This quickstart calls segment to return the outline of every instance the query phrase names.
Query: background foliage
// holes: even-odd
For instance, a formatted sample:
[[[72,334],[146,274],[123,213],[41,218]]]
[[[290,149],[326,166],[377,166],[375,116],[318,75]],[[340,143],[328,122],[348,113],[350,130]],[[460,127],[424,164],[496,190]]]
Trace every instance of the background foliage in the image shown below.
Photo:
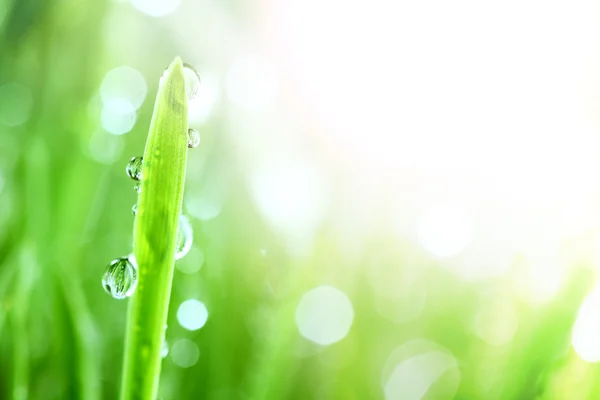
[[[424,2],[423,7],[400,1],[395,9],[383,2],[345,4],[338,1],[157,1],[157,10],[141,0],[0,0],[0,399],[115,399],[119,390],[127,302],[106,296],[99,281],[109,260],[131,252],[133,217],[130,210],[137,196],[123,170],[129,158],[142,154],[160,74],[176,54],[197,68],[204,84],[190,124],[201,132],[201,146],[190,150],[184,207],[194,226],[194,249],[177,264],[166,336],[170,351],[163,361],[160,394],[162,399],[364,399],[387,398],[529,399],[584,399],[600,397],[598,378],[600,315],[592,292],[588,314],[580,305],[594,286],[600,215],[598,208],[598,68],[597,5],[591,2],[518,3]],[[131,114],[130,103],[111,109],[99,93],[108,72],[125,65],[138,70],[147,86],[145,101]],[[347,295],[353,314],[349,330],[341,329],[345,316],[325,297],[302,318],[297,310],[304,294],[325,284]],[[176,315],[181,303],[194,298],[205,304],[209,316],[202,329],[186,330]],[[340,340],[323,346],[299,329],[312,323],[326,336],[341,328]],[[200,356],[188,366],[172,350],[177,342],[185,354],[197,347]],[[418,354],[442,354],[449,363],[418,358]],[[581,342],[571,332],[579,314]]]

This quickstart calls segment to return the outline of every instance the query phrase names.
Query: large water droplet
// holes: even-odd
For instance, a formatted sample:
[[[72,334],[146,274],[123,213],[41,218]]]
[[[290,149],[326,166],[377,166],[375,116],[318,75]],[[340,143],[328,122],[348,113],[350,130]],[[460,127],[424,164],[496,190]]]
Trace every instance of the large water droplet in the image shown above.
[[[137,285],[137,267],[134,263],[133,257],[129,256],[130,257],[123,257],[113,260],[107,268],[103,276],[102,284],[106,292],[114,298],[117,299],[123,299],[131,296],[134,292]]]
[[[183,63],[183,73],[184,75],[186,92],[188,101],[193,100],[196,96],[199,90],[200,84],[200,78],[194,67],[187,63]]]
[[[143,157],[133,157],[128,163],[126,167],[126,171],[128,176],[133,179],[139,182],[142,178],[142,171]]]
[[[198,131],[194,129],[188,129],[188,134],[187,132],[188,138],[188,148],[194,148],[198,146],[200,142],[200,135]]]
[[[184,215],[180,215],[176,246],[175,255],[175,260],[179,260],[189,253],[192,246],[193,238],[193,230],[188,218]]]

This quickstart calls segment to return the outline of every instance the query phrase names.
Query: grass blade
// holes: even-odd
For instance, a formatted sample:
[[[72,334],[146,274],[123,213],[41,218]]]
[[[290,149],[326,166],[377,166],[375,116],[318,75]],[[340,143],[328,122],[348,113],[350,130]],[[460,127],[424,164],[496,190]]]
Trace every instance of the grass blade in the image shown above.
[[[182,61],[176,58],[161,79],[144,154],[142,187],[138,200],[138,209],[134,227],[134,252],[138,266],[138,286],[130,301],[126,339],[121,399],[156,399],[161,359],[160,353],[164,337],[174,266],[174,256],[179,218],[182,202],[187,152],[187,103]]]

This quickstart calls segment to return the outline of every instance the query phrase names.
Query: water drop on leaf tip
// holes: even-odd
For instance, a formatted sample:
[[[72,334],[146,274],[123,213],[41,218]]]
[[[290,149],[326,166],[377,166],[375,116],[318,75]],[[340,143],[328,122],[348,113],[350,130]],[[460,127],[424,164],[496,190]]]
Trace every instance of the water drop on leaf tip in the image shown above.
[[[183,63],[183,70],[185,82],[185,87],[188,101],[194,100],[197,95],[200,85],[200,78],[197,72],[193,66],[187,63]]]

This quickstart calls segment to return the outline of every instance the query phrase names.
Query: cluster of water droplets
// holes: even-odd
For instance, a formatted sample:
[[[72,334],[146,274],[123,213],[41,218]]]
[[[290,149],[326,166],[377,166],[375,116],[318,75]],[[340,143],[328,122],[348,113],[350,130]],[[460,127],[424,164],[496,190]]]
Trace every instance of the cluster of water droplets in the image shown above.
[[[183,72],[185,81],[185,85],[186,93],[188,101],[193,101],[197,96],[200,86],[200,79],[199,75],[191,64],[183,63]],[[188,129],[187,136],[187,144],[188,148],[193,148],[197,147],[200,143],[200,135],[198,131],[194,129]]]
[[[123,299],[131,296],[134,292],[137,285],[138,269],[134,255],[114,259],[107,268],[103,276],[102,285],[107,293],[116,299]],[[193,230],[189,220],[185,215],[181,214],[179,218],[174,260],[179,260],[189,253],[193,240]],[[184,63],[184,74],[186,94],[188,101],[192,101],[199,91],[200,81],[199,75],[191,65]],[[136,182],[134,188],[137,193],[141,193],[143,174],[143,157],[139,156],[131,158],[126,167],[126,174]],[[187,132],[187,148],[196,148],[200,143],[200,135],[198,131],[190,128]],[[137,215],[138,207],[137,203],[132,206],[133,216]],[[165,341],[163,348],[163,357],[169,351]],[[166,78],[168,72],[166,69],[160,80]]]

